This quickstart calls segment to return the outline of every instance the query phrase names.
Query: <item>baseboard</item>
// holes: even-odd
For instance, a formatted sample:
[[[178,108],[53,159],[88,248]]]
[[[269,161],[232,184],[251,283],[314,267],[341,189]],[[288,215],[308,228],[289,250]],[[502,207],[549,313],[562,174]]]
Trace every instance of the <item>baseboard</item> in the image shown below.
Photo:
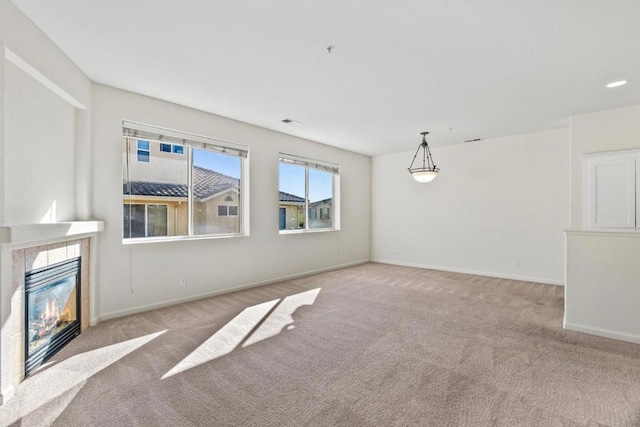
[[[370,258],[353,262],[338,265],[275,278],[227,288],[205,293],[161,302],[103,314],[91,320],[90,323],[93,326],[101,321],[112,319],[170,306],[224,294],[248,289],[294,279],[305,277],[312,275],[341,269],[370,262]]]
[[[633,343],[640,344],[640,336],[626,333],[618,332],[587,326],[569,323],[565,321],[563,323],[563,328],[567,330],[589,334],[607,338],[619,340]]]
[[[517,275],[508,275],[500,273],[480,271],[471,270],[460,268],[455,268],[429,265],[418,263],[412,263],[373,258],[372,257],[371,262],[419,268],[427,269],[450,272],[483,276],[499,278],[522,281],[533,282],[560,286],[564,286],[564,282],[552,279]]]

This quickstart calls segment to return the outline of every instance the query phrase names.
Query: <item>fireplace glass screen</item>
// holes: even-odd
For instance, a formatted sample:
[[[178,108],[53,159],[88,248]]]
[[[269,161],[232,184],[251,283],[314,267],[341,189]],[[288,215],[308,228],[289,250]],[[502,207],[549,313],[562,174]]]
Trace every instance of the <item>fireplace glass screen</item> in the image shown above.
[[[80,289],[79,285],[80,269],[80,259],[72,260],[27,273],[25,279],[26,301],[25,338],[26,356],[25,371],[27,375],[39,366],[78,334],[80,330]]]

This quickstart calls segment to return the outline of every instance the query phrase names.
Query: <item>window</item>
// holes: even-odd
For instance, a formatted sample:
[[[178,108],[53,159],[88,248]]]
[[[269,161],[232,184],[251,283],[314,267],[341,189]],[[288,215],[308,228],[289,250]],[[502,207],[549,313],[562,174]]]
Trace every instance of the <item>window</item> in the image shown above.
[[[138,140],[137,143],[137,161],[140,162],[147,162],[147,164],[150,160],[150,142],[148,141],[142,140]]]
[[[218,216],[238,216],[238,206],[230,205],[218,205]]]
[[[164,143],[160,143],[160,151],[163,152],[176,154],[180,154],[180,155],[184,153],[184,149],[183,146]]]
[[[236,235],[248,234],[248,217],[242,210],[248,190],[242,178],[247,166],[247,147],[225,141],[128,122],[123,123],[123,222],[124,240],[154,238],[185,238],[201,236]],[[142,162],[130,162],[132,156],[139,158],[141,149],[145,151],[147,160]],[[176,156],[164,153],[183,154]],[[136,139],[142,135],[145,139]]]
[[[339,230],[339,215],[331,215],[332,210],[337,213],[339,202],[339,166],[334,164],[312,160],[286,154],[281,154],[279,168],[279,227],[282,232],[297,230],[302,231],[316,230],[320,231]]]
[[[168,228],[168,206],[155,204],[124,204],[124,234],[133,237],[149,237],[166,236]]]

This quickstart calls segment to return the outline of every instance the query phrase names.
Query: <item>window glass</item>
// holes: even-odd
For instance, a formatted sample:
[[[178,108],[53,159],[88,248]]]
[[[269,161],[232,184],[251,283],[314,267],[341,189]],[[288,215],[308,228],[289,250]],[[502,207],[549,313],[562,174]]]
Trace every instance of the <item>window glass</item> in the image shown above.
[[[305,229],[305,204],[306,172],[304,166],[280,163],[279,170],[279,196],[280,218],[280,230],[296,230]]]
[[[216,145],[211,137],[212,143],[189,139],[190,134],[181,135],[180,140],[186,144],[175,143],[175,131],[170,131],[167,135],[124,125],[123,152],[123,239],[135,238],[174,237],[184,237],[208,235],[239,234],[243,232],[243,223],[248,226],[247,218],[243,218],[241,190],[241,178],[244,159],[248,151],[238,144]],[[137,139],[141,136],[148,139]]]
[[[193,198],[192,219],[194,235],[231,234],[240,232],[240,219],[237,205],[235,216],[229,212],[229,206],[224,202],[229,197],[239,200],[240,189],[241,161],[239,157],[231,156],[205,150],[193,148]]]
[[[138,140],[137,143],[137,161],[142,162],[147,162],[147,164],[150,160],[150,142],[148,141],[142,140]]]
[[[146,237],[145,226],[145,205],[139,204],[124,204],[124,236],[137,237]]]
[[[167,205],[156,205],[149,204],[147,207],[147,237],[163,236],[167,236],[168,221],[167,212]]]
[[[320,214],[319,219],[317,216],[309,219],[309,229],[332,228],[332,222],[329,213],[329,209],[332,205],[333,183],[333,174],[312,168],[309,168],[309,203],[310,209],[319,210]]]
[[[340,229],[339,220],[339,214],[334,217],[333,212],[339,212],[334,193],[334,188],[339,188],[339,165],[326,162],[303,158],[295,155],[281,154],[279,166],[279,227],[280,231],[297,230],[336,230]]]

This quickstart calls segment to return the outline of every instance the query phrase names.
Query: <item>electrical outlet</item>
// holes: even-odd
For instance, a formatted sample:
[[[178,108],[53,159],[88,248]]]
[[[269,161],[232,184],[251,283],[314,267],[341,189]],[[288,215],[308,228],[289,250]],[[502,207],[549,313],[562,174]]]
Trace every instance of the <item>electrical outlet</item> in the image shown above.
[[[395,251],[395,255],[398,256],[400,255],[400,250],[396,249]]]
[[[514,261],[513,264],[514,268],[519,269],[520,264],[519,261]]]
[[[187,278],[183,277],[179,279],[179,285],[182,286],[186,286],[186,279]]]
[[[271,263],[270,266],[270,270],[273,271],[274,271],[275,267],[275,263]]]

